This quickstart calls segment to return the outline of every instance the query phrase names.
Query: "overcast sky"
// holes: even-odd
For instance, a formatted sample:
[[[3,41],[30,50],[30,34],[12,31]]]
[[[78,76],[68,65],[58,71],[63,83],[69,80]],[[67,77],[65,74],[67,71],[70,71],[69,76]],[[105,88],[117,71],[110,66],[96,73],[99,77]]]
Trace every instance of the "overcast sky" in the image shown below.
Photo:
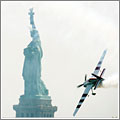
[[[55,115],[56,118],[73,118],[73,113],[78,102],[85,88],[76,88],[76,86],[83,82],[85,74],[87,74],[89,78],[101,56],[104,49],[108,50],[102,65],[102,68],[107,68],[103,77],[107,79],[112,79],[112,83],[118,83],[119,77],[119,59],[119,18],[119,2],[117,1],[114,2],[112,1],[107,2],[103,1],[96,2],[80,1],[37,1],[34,2],[30,1],[14,2],[2,1],[1,4],[1,71],[1,113],[2,117],[11,117],[15,118],[15,111],[13,111],[13,105],[18,104],[20,95],[24,94],[24,81],[22,77],[22,71],[23,67],[24,59],[23,51],[31,41],[30,33],[29,30],[30,24],[28,12],[29,12],[29,8],[33,7],[35,14],[35,24],[39,32],[43,50],[42,67],[42,79],[49,90],[49,94],[52,99],[52,105],[59,107]],[[115,117],[119,116],[118,112],[118,87],[113,87],[112,86],[105,88],[98,88],[96,91],[96,96],[92,96],[90,90],[90,97],[87,97],[82,106],[76,115],[76,117],[81,118],[108,118]]]

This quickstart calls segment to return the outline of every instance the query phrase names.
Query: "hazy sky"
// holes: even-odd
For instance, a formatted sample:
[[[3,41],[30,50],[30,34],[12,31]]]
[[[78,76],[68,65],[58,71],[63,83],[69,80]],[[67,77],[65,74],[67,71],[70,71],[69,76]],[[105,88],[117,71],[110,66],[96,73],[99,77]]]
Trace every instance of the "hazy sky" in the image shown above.
[[[102,68],[106,68],[104,76],[107,82],[107,78],[111,79],[111,86],[106,88],[98,88],[96,91],[96,96],[92,96],[90,90],[90,97],[87,97],[82,106],[76,115],[76,117],[81,118],[109,118],[118,116],[118,101],[118,87],[112,87],[112,83],[118,83],[119,77],[118,72],[119,74],[119,26],[119,14],[118,10],[119,8],[119,2],[107,1],[92,2],[71,1],[36,1],[34,2],[30,1],[14,2],[2,1],[1,4],[1,71],[1,113],[2,117],[15,117],[15,111],[13,111],[13,105],[18,104],[20,95],[24,94],[24,81],[22,77],[22,72],[24,60],[23,49],[27,47],[31,40],[29,30],[30,24],[28,12],[29,12],[29,8],[33,7],[35,12],[35,24],[39,32],[43,50],[44,55],[42,59],[42,79],[49,90],[49,94],[52,99],[52,105],[58,107],[58,111],[54,114],[56,118],[73,118],[72,116],[76,106],[85,88],[76,88],[76,86],[83,82],[85,74],[86,74],[90,77],[103,51],[107,48],[108,50],[102,65]]]

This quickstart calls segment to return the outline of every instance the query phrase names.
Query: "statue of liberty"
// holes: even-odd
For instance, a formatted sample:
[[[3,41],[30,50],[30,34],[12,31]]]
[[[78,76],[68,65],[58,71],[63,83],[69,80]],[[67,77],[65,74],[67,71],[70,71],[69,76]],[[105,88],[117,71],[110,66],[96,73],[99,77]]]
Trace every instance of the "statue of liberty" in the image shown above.
[[[42,80],[41,79],[41,61],[43,54],[42,48],[41,47],[41,43],[38,31],[37,32],[34,22],[34,18],[33,20],[34,15],[33,8],[31,8],[29,13],[30,17],[30,24],[32,25],[32,29],[30,31],[30,35],[31,33],[32,40],[27,47],[27,48],[24,49],[25,60],[24,61],[23,71],[22,75],[25,83],[25,90],[24,92],[26,96],[35,96],[44,95],[48,95],[48,91],[45,86]]]

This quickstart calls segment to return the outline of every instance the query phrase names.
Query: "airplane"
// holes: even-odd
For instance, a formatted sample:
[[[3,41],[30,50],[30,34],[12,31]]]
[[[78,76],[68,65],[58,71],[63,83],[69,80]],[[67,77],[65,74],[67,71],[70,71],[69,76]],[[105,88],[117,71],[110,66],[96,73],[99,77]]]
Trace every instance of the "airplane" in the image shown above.
[[[92,72],[92,76],[87,80],[87,75],[85,75],[85,82],[84,83],[77,86],[78,88],[82,86],[83,86],[87,89],[84,90],[84,93],[83,93],[81,98],[77,106],[76,107],[75,112],[74,110],[73,116],[75,116],[81,106],[84,101],[86,97],[86,96],[90,96],[88,94],[91,88],[92,94],[92,95],[96,95],[96,93],[93,93],[93,90],[97,90],[95,89],[101,84],[104,79],[102,77],[105,71],[105,68],[103,69],[99,77],[98,74],[100,70],[103,60],[106,54],[107,50],[104,50],[104,51],[95,69],[93,73]]]

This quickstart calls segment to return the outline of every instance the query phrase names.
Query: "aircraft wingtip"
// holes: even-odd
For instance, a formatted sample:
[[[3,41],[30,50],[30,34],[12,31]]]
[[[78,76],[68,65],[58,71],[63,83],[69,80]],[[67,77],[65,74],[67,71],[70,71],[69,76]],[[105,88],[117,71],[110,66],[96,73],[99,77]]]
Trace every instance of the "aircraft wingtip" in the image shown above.
[[[74,112],[73,115],[74,117],[76,114],[76,112]]]
[[[107,47],[106,49],[103,51],[107,51]]]
[[[104,51],[104,53],[105,55],[107,51],[107,47]]]

